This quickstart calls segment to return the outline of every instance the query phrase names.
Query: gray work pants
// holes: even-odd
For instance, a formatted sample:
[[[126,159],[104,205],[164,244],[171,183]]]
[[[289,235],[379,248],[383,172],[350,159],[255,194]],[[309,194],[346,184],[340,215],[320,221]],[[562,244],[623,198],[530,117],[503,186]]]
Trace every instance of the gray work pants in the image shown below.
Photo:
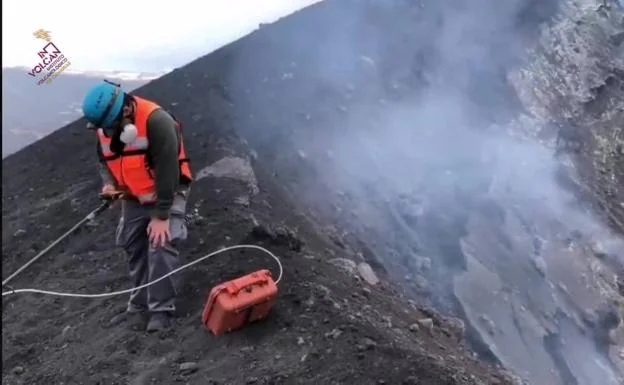
[[[179,253],[176,247],[176,242],[187,238],[187,230],[184,217],[185,213],[188,191],[176,192],[170,214],[170,228],[171,238],[164,247],[154,247],[150,244],[147,229],[150,219],[150,207],[140,205],[137,201],[122,200],[122,212],[116,234],[116,243],[125,250],[129,258],[129,270],[132,283],[136,287],[157,279],[171,271],[179,266]],[[152,285],[131,293],[127,310],[131,312],[148,311],[152,312],[167,311],[175,311],[175,301],[177,292],[174,280],[176,276],[170,276]]]

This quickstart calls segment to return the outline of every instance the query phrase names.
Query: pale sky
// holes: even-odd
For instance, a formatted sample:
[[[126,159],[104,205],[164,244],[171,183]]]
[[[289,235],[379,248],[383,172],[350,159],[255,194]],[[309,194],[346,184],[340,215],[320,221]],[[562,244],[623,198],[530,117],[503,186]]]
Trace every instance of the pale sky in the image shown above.
[[[23,66],[32,67],[38,63],[37,53],[44,42],[31,34],[41,28],[50,31],[52,40],[71,61],[71,70],[104,70],[159,71],[182,65],[245,35],[257,28],[259,23],[274,21],[320,0],[112,0],[93,1],[61,0],[54,2],[38,0],[3,0],[2,5],[2,66]]]

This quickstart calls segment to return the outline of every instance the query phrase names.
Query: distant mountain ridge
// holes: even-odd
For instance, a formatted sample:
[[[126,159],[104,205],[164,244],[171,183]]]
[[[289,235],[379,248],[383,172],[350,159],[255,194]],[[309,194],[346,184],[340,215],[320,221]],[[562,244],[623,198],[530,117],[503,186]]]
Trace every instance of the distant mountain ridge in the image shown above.
[[[133,90],[152,80],[164,75],[166,71],[161,73],[118,71],[83,71],[75,70],[70,67],[65,71],[50,84],[39,86],[26,73],[30,70],[26,67],[5,67],[2,71],[3,90],[2,141],[2,154],[3,158],[40,139],[81,116],[81,102],[84,94],[97,80],[106,79],[119,82],[125,89]]]

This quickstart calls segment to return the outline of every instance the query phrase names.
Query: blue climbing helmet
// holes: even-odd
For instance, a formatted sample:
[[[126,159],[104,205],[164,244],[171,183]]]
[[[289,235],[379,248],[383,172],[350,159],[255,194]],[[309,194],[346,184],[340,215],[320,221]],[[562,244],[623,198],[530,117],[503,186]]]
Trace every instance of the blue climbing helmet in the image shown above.
[[[120,114],[123,107],[124,97],[124,93],[119,84],[116,84],[105,80],[101,83],[96,85],[90,89],[84,98],[82,108],[85,119],[96,127],[111,128],[112,124]]]

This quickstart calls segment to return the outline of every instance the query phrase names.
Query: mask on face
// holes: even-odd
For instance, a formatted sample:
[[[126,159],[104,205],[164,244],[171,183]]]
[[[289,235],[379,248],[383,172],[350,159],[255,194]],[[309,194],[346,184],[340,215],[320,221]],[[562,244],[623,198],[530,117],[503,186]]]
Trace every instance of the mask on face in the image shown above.
[[[103,128],[103,133],[106,137],[111,138],[117,136],[121,142],[125,144],[129,144],[135,141],[138,134],[138,130],[136,126],[129,121],[124,120],[123,124],[123,128],[119,129],[119,127]]]

